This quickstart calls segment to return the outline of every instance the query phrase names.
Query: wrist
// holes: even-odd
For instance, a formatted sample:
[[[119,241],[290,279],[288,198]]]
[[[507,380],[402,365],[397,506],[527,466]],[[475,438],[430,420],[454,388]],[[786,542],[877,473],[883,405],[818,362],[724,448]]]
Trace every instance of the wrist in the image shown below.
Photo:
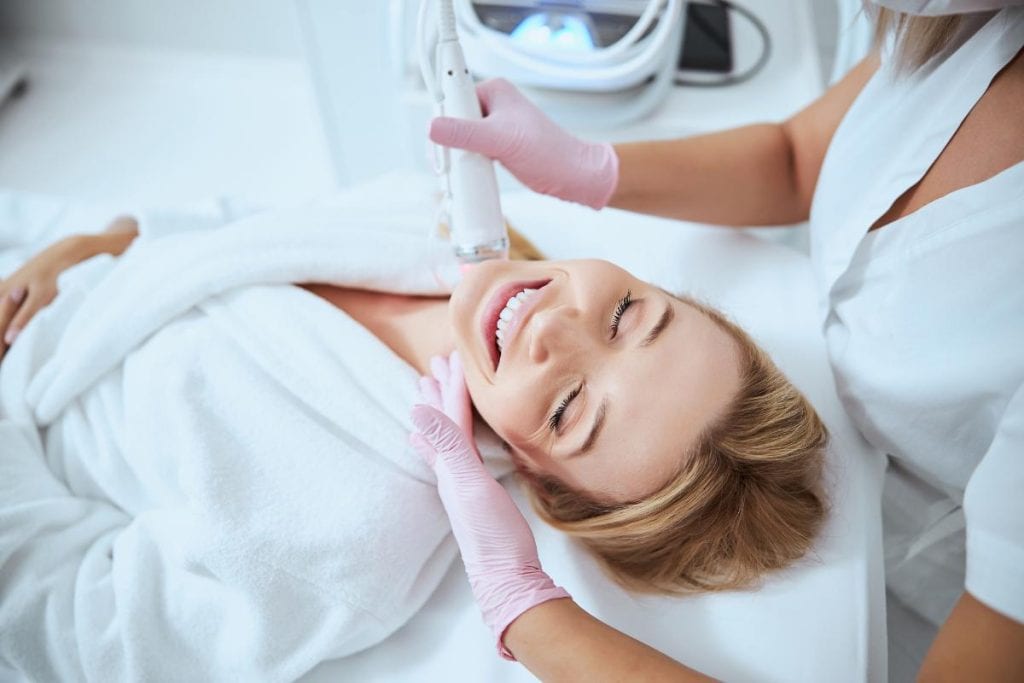
[[[60,255],[60,260],[68,267],[85,260],[101,252],[101,245],[94,240],[95,236],[90,234],[76,234],[63,239],[56,243],[54,247]]]
[[[596,200],[594,208],[599,210],[604,208],[609,204],[617,189],[619,182],[619,157],[613,145],[606,142],[599,145],[600,149],[598,153],[600,164],[597,176],[599,180],[595,196]]]
[[[79,256],[78,261],[84,260],[100,254],[109,254],[117,257],[124,252],[137,236],[137,231],[109,231],[101,233],[76,235],[68,239],[73,242],[68,248],[74,253]]]
[[[609,142],[584,144],[579,167],[587,171],[578,175],[579,179],[576,187],[569,189],[573,200],[597,210],[603,209],[608,204],[616,190],[619,179],[619,159],[614,147]]]
[[[538,614],[578,607],[570,595],[562,589],[558,589],[562,594],[552,593],[546,598],[535,603],[515,616],[498,635],[497,646],[499,654],[502,658],[512,661],[518,661],[514,652],[522,649],[523,642],[528,639],[531,628],[531,623]]]
[[[496,639],[499,653],[503,658],[514,660],[513,656],[503,643],[508,627],[523,614],[536,606],[555,599],[571,598],[568,592],[556,585],[547,574],[538,568],[525,573],[518,573],[503,580],[488,576],[487,582],[470,581],[485,621],[491,629]]]

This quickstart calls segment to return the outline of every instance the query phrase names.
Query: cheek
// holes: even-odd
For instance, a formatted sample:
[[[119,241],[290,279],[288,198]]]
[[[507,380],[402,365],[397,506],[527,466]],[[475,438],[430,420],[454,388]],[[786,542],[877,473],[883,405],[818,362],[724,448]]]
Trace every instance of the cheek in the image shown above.
[[[467,383],[474,406],[479,415],[502,440],[513,444],[519,442],[523,434],[529,433],[529,406],[524,405],[523,401],[512,392],[482,382],[478,384],[467,377]]]

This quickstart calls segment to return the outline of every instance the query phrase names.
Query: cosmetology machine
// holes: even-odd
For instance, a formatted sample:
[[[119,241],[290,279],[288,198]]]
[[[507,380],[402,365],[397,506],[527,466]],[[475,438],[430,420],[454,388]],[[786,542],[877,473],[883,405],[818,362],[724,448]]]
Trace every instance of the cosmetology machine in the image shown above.
[[[417,23],[417,51],[423,78],[437,114],[472,119],[482,117],[473,78],[505,77],[526,88],[556,118],[589,126],[615,126],[648,114],[666,95],[675,78],[682,36],[681,0],[580,0],[559,2],[442,0],[422,0]],[[445,222],[449,225],[457,256],[464,264],[507,256],[508,241],[498,197],[498,188],[493,163],[480,155],[452,149],[435,149],[435,170],[445,175]]]
[[[472,72],[480,78],[504,77],[529,90],[531,97],[554,117],[567,125],[598,129],[619,126],[647,115],[666,97],[673,82],[682,43],[682,0],[566,0],[548,1],[526,0],[454,0],[460,37]]]

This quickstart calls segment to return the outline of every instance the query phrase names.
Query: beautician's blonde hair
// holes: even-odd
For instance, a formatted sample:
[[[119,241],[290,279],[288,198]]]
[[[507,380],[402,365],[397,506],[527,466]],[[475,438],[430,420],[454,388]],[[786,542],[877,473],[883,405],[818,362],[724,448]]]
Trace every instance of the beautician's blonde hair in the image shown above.
[[[714,310],[684,298],[733,336],[739,351],[742,386],[726,411],[686,450],[679,473],[657,492],[639,501],[622,504],[605,504],[548,476],[523,471],[532,505],[543,520],[577,539],[601,561],[611,577],[626,588],[643,592],[683,593],[753,587],[766,572],[785,567],[807,553],[825,517],[827,505],[822,486],[822,462],[829,435],[812,406],[743,330]]]
[[[875,41],[878,46],[890,32],[894,32],[896,40],[896,52],[895,56],[898,72],[909,73],[918,69],[941,52],[955,36],[962,22],[962,15],[916,16],[898,12],[884,8],[872,8],[875,16]]]

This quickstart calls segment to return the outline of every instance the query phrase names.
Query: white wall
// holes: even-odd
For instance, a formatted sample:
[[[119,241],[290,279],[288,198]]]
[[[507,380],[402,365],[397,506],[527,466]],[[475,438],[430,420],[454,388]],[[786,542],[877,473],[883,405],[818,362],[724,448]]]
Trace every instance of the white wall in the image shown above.
[[[255,56],[301,58],[302,53],[298,23],[294,0],[0,0],[0,36],[46,40],[221,52]]]
[[[130,206],[171,206],[223,195],[269,205],[295,203],[334,190],[336,182],[316,98],[307,72],[301,40],[297,0],[0,0],[0,71],[9,61],[25,66],[30,84],[23,96],[0,107],[0,187]]]

